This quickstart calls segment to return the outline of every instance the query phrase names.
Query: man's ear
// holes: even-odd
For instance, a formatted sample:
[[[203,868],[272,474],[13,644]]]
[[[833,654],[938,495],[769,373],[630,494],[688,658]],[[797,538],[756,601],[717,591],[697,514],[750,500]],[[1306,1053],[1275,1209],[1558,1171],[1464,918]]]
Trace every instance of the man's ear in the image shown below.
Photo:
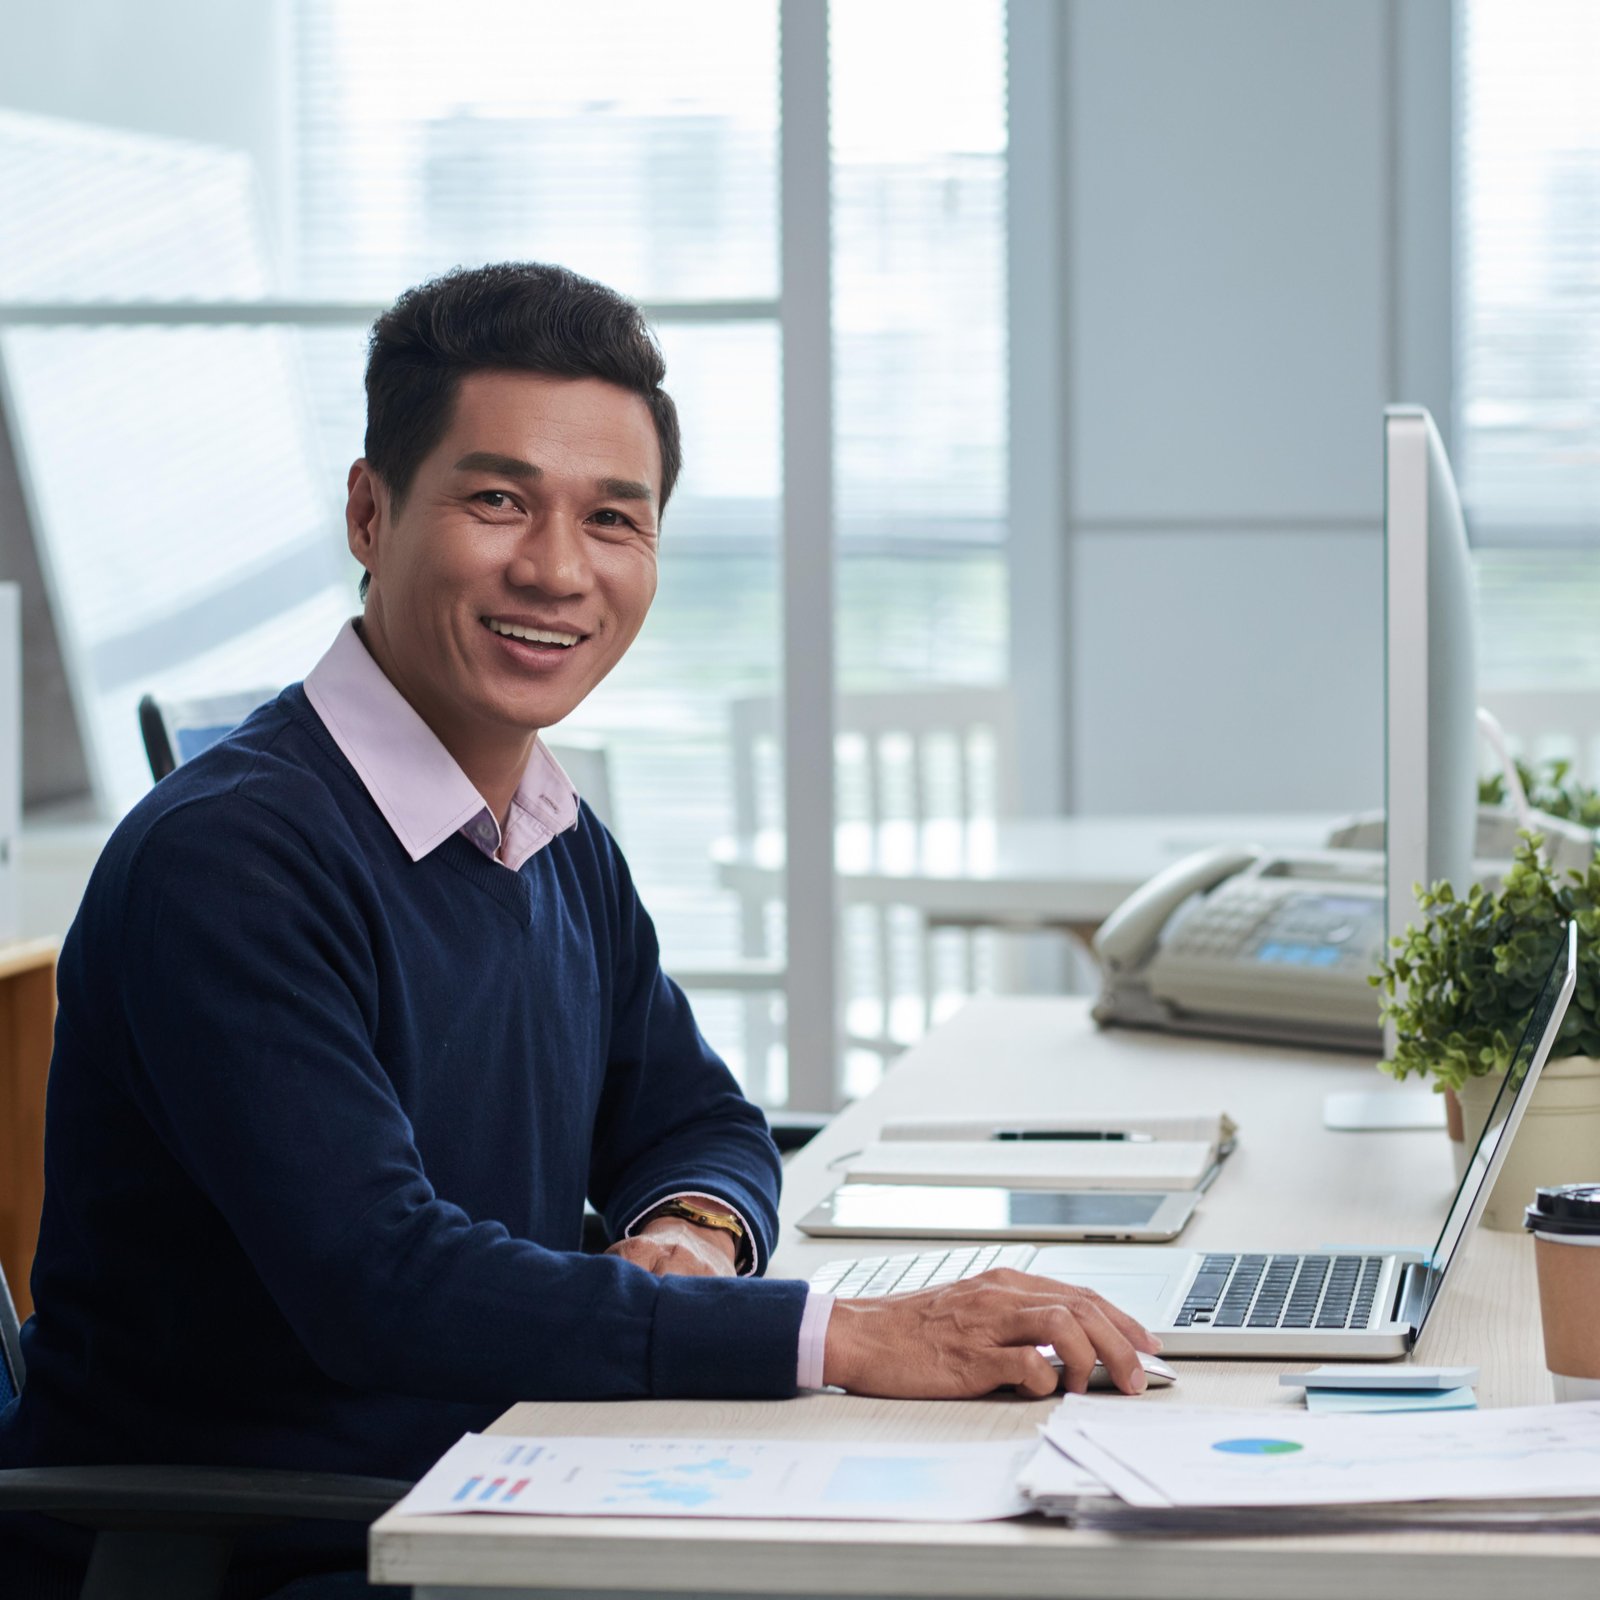
[[[348,547],[355,559],[370,575],[375,567],[380,528],[388,516],[388,490],[365,459],[361,458],[352,463],[347,480],[346,526]]]

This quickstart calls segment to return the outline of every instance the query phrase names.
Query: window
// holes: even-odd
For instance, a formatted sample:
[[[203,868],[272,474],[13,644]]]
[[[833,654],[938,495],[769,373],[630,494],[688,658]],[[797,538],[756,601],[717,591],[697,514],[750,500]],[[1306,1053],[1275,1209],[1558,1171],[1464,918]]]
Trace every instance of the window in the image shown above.
[[[1600,682],[1600,639],[1593,622],[1600,585],[1600,98],[1600,12],[1585,0],[1548,0],[1533,9],[1510,0],[1465,0],[1460,7],[1457,415],[1456,466],[1477,552],[1483,682],[1496,687]]]
[[[1460,473],[1463,495],[1479,533],[1513,537],[1600,536],[1600,95],[1600,11],[1585,0],[1548,0],[1533,10],[1512,0],[1470,0],[1463,13],[1459,347]]]
[[[779,0],[467,0],[447,10],[368,0],[292,0],[276,150],[284,160],[270,216],[245,154],[37,118],[0,124],[0,226],[26,230],[31,249],[3,253],[0,301],[117,303],[115,317],[0,328],[40,529],[73,614],[65,631],[96,686],[91,739],[112,809],[125,809],[147,783],[132,714],[138,693],[272,685],[304,674],[355,601],[339,509],[346,465],[362,450],[364,326],[398,291],[452,265],[513,257],[562,261],[643,301],[661,337],[685,429],[685,470],[664,524],[661,593],[643,635],[613,676],[559,731],[605,742],[618,830],[669,953],[694,965],[728,959],[741,950],[741,903],[719,883],[710,846],[733,827],[729,702],[782,689]],[[1005,674],[1005,109],[1003,0],[847,0],[831,18],[834,429],[839,683],[844,689],[999,680]],[[782,1093],[782,1061],[743,1063],[745,1001],[695,998],[707,1031],[756,1092]],[[86,481],[78,445],[89,406],[104,480]]]

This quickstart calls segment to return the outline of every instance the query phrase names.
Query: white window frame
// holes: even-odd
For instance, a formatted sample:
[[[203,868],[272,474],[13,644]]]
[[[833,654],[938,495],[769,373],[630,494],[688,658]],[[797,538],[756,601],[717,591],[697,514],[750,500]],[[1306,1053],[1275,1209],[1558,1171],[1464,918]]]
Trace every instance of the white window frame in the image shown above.
[[[840,1102],[841,1029],[837,1017],[838,914],[833,865],[834,592],[836,563],[833,483],[828,5],[821,0],[779,0],[781,281],[778,299],[646,302],[641,307],[652,324],[779,323],[782,342],[783,485],[779,556],[784,588],[781,647],[786,816],[788,820],[786,1031],[789,1106],[808,1111],[834,1110]],[[200,301],[0,304],[0,327],[209,326],[369,327],[388,307],[368,302],[285,298],[245,302]]]

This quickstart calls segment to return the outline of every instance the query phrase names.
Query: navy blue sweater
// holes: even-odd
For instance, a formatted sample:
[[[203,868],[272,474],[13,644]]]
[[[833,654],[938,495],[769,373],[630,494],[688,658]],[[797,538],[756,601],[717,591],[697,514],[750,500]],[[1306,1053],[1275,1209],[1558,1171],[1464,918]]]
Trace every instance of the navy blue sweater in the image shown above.
[[[616,1258],[577,1255],[586,1194],[616,1231],[655,1199],[685,1189],[720,1195],[752,1221],[763,1262],[774,1246],[779,1165],[764,1123],[699,1034],[682,993],[660,972],[655,937],[618,850],[591,813],[512,873],[456,835],[413,864],[296,685],[222,744],[163,781],[117,830],[100,860],[59,963],[60,1006],[47,1102],[45,1209],[32,1283],[38,1312],[25,1328],[26,1394],[0,1420],[0,1461],[13,1464],[153,1460],[307,1467],[414,1477],[457,1437],[521,1398],[784,1396],[794,1391],[803,1283],[653,1276]]]

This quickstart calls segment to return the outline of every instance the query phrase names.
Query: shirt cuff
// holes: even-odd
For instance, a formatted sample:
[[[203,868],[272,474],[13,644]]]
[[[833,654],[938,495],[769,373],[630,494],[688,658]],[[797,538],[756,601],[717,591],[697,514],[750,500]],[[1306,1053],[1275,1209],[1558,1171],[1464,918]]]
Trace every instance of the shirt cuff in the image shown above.
[[[824,1388],[824,1361],[826,1333],[835,1298],[834,1294],[810,1291],[805,1302],[798,1335],[797,1387],[802,1390]]]
[[[707,1201],[725,1209],[737,1219],[743,1229],[750,1251],[750,1260],[738,1276],[758,1276],[760,1264],[757,1237],[742,1211],[730,1201],[704,1190],[678,1191],[655,1198],[634,1217],[623,1230],[623,1238],[632,1237],[646,1216],[671,1200],[682,1200],[692,1203]]]

